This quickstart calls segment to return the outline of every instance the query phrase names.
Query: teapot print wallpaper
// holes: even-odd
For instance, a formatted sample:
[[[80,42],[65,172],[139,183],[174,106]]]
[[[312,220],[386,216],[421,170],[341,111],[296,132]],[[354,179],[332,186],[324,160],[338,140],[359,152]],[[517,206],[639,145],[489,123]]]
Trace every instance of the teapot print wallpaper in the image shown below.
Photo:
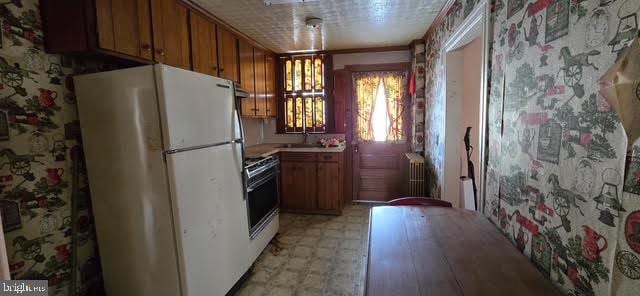
[[[640,141],[629,144],[618,114],[601,94],[605,84],[600,79],[617,61],[638,35],[640,0],[488,0],[491,7],[490,67],[488,119],[488,154],[484,213],[534,264],[542,273],[568,295],[637,295],[640,288]],[[478,4],[480,0],[457,0],[450,9],[444,21],[425,41],[425,157],[434,174],[430,190],[437,197],[442,183],[444,117],[443,70],[442,60],[444,43],[462,21]],[[636,77],[635,85],[640,91],[640,77]],[[635,99],[640,100],[639,90]]]
[[[109,65],[98,61],[76,60],[64,56],[45,54],[43,47],[43,38],[36,0],[11,0],[0,3],[1,34],[0,39],[0,206],[11,275],[12,279],[43,279],[49,281],[50,295],[97,295],[101,289],[101,277],[92,217],[90,213],[89,192],[82,153],[71,74],[96,71]]]

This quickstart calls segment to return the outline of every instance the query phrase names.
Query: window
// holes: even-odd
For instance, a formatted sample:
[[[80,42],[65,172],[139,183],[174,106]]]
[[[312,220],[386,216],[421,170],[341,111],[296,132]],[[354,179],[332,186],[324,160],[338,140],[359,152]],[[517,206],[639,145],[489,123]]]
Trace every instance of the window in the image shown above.
[[[282,58],[283,72],[284,77],[283,82],[284,96],[284,132],[289,133],[321,133],[326,131],[326,107],[325,84],[325,56],[320,54],[312,54],[310,55],[298,55]]]
[[[406,72],[361,72],[353,74],[353,84],[355,88],[356,104],[356,136],[359,142],[375,142],[404,143],[406,140],[406,134],[404,128],[404,117],[406,110],[405,93],[405,89],[407,85],[407,76]]]

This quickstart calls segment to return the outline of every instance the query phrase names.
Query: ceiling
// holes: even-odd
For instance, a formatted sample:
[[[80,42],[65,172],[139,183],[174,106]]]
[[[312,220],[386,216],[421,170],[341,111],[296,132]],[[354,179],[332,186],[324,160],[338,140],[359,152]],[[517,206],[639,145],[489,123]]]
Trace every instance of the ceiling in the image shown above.
[[[279,53],[309,50],[329,50],[407,45],[414,39],[421,38],[447,0],[321,0],[303,3],[277,4],[265,5],[263,0],[190,0],[269,49]],[[323,19],[323,23],[317,28],[306,27],[304,20],[309,17],[318,17]]]

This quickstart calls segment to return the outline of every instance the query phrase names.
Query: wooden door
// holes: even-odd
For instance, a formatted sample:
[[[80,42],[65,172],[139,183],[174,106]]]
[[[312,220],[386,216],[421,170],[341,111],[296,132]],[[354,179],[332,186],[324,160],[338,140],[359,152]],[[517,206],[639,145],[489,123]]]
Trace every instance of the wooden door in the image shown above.
[[[191,69],[189,35],[188,12],[186,7],[178,3],[178,0],[151,0],[154,46],[154,60],[157,62],[185,69]]]
[[[316,191],[317,186],[316,175],[316,163],[310,162],[281,162],[281,206],[283,209],[296,210],[311,210],[317,208]]]
[[[152,51],[151,22],[150,9],[148,0],[96,0],[96,22],[98,37],[97,39],[99,48],[130,56],[147,60],[151,60],[153,56]]]
[[[250,96],[247,98],[243,98],[241,102],[241,111],[243,116],[256,117],[256,92],[255,85],[254,52],[252,46],[243,40],[239,41],[240,78],[240,82],[242,89],[246,91]]]
[[[343,197],[342,190],[342,166],[341,162],[337,162],[319,162],[317,165],[317,197],[318,209],[330,211],[340,211],[342,208],[342,201]]]
[[[276,87],[277,83],[276,60],[275,55],[269,54],[265,57],[265,66],[266,72],[265,71],[266,94],[266,117],[276,117],[278,109],[277,104]]]
[[[221,26],[217,26],[218,34],[217,33],[218,57],[220,66],[219,71],[220,77],[239,83],[240,83],[239,70],[238,47],[238,39],[231,31]]]
[[[255,115],[258,117],[267,117],[266,91],[265,58],[265,54],[263,50],[254,47],[254,60],[255,82]]]
[[[216,25],[207,18],[195,12],[190,11],[191,45],[193,69],[194,71],[214,76],[218,76],[218,63],[216,37]]]
[[[404,192],[404,181],[402,177],[402,167],[404,154],[410,151],[409,136],[409,128],[411,124],[409,113],[410,105],[407,82],[405,89],[403,120],[403,128],[406,140],[402,142],[371,141],[363,142],[358,139],[357,128],[358,108],[355,97],[349,96],[350,112],[347,134],[347,140],[351,145],[350,149],[352,165],[352,181],[353,199],[359,200],[386,201],[401,197]],[[352,69],[364,72],[387,71],[408,71],[409,64],[376,65],[356,67]],[[349,85],[349,94],[353,94],[354,85],[352,81]],[[347,78],[352,77],[350,72]]]

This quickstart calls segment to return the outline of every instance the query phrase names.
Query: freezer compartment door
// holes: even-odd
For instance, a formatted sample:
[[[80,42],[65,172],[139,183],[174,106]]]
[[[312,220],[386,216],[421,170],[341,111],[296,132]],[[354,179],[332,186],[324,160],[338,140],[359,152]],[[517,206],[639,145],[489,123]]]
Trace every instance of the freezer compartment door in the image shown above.
[[[238,122],[235,113],[235,109],[233,89],[233,82],[203,74],[163,65],[156,65],[155,69],[159,98],[160,110],[163,128],[163,138],[165,150],[171,150],[195,147],[218,143],[228,142],[237,138]]]
[[[178,239],[179,257],[181,268],[181,278],[184,295],[194,296],[199,295],[224,295],[236,283],[249,267],[250,244],[246,203],[244,199],[241,172],[241,144],[228,144],[170,154],[167,157],[174,210],[176,233]]]

